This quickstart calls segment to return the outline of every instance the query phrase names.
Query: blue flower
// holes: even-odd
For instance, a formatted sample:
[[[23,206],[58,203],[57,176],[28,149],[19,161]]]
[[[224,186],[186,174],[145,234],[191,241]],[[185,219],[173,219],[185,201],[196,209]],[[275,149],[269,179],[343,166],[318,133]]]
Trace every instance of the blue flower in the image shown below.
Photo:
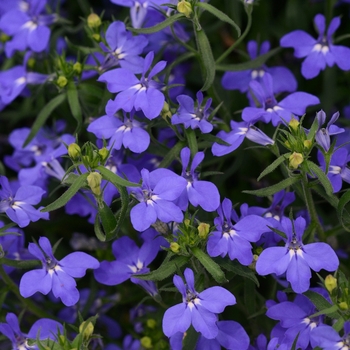
[[[35,243],[30,243],[28,247],[29,252],[35,257],[40,259],[42,263],[42,269],[33,270],[26,273],[22,276],[19,287],[20,294],[24,297],[27,298],[38,292],[46,295],[52,290],[54,296],[61,299],[64,305],[69,306],[75,305],[78,301],[80,296],[74,278],[79,278],[84,276],[88,268],[95,269],[100,265],[98,260],[87,254],[82,252],[75,252],[68,255],[61,260],[57,260],[54,256],[50,242],[46,237],[40,237],[39,241],[40,249]]]
[[[274,273],[279,276],[286,272],[287,279],[291,284],[292,289],[297,293],[302,293],[308,290],[310,285],[311,269],[317,272],[323,269],[330,271],[335,271],[339,265],[339,259],[333,250],[328,244],[321,242],[306,244],[302,244],[302,237],[304,233],[306,222],[304,218],[298,217],[294,222],[294,228],[290,219],[282,217],[281,224],[287,237],[284,247],[270,247],[266,249],[260,254],[256,264],[256,270],[259,275],[266,275]],[[327,259],[323,258],[327,255]]]
[[[314,19],[315,24],[319,34],[318,38],[315,39],[307,33],[301,30],[294,31],[282,37],[279,44],[283,47],[290,47],[294,48],[296,57],[301,58],[306,57],[302,64],[301,71],[302,75],[308,80],[317,76],[321,70],[324,70],[326,66],[332,67],[335,63],[342,70],[350,70],[350,49],[344,46],[337,45],[333,45],[332,36],[340,25],[340,17],[333,18],[329,25],[326,34],[326,21],[324,15],[320,14],[317,14]]]
[[[163,319],[163,331],[166,336],[170,337],[178,332],[185,333],[192,323],[195,330],[201,333],[205,338],[210,339],[216,338],[219,332],[217,321],[217,314],[223,312],[226,306],[235,304],[236,300],[232,293],[221,287],[217,286],[209,288],[199,293],[195,290],[194,281],[194,272],[187,267],[184,273],[186,285],[179,275],[174,275],[173,282],[182,295],[184,301],[168,309],[165,313]]]

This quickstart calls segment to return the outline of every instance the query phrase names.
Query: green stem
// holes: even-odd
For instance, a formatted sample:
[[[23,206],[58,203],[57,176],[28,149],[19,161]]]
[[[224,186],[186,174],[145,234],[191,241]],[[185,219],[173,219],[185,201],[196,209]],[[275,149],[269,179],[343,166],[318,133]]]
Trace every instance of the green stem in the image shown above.
[[[309,241],[314,243],[314,237],[315,231],[317,232],[319,237],[321,241],[325,241],[325,236],[323,228],[319,220],[312,196],[310,188],[308,186],[308,180],[306,172],[303,172],[302,179],[302,187],[304,198],[306,205],[307,209],[311,219],[311,225],[312,223],[315,227],[315,228],[310,235]]]
[[[244,32],[242,34],[237,41],[233,44],[217,59],[215,63],[217,64],[223,61],[238,45],[242,42],[249,32],[252,24],[252,6],[247,6],[246,9],[247,16],[248,18],[248,22]]]
[[[0,265],[0,276],[3,281],[8,287],[10,291],[14,293],[24,307],[39,318],[45,318],[56,319],[54,316],[48,313],[38,306],[33,302],[29,299],[23,298],[20,294],[17,284],[8,276],[2,265]]]

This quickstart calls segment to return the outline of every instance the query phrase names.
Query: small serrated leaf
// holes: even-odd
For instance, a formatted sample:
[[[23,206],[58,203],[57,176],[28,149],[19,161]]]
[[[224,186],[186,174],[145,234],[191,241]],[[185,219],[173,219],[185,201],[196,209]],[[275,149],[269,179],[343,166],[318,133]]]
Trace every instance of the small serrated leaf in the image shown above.
[[[279,157],[272,163],[262,171],[257,180],[258,181],[259,181],[265,176],[273,171],[288,158],[290,157],[291,153],[287,153],[285,154],[284,154]]]

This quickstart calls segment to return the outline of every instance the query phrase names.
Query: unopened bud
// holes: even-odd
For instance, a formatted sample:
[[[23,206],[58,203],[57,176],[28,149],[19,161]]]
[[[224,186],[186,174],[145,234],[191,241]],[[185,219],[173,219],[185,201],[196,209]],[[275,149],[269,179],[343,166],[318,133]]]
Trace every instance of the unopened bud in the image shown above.
[[[107,160],[109,153],[108,149],[104,147],[105,148],[100,149],[99,152],[98,152],[101,157],[102,162],[105,162]]]
[[[300,124],[298,120],[293,117],[290,121],[289,123],[289,127],[295,131],[297,131]]]
[[[92,36],[94,40],[98,42],[101,41],[101,36],[98,34],[93,34]]]
[[[89,322],[86,326],[86,321],[83,321],[79,327],[79,332],[83,334],[83,338],[88,339],[89,339],[91,335],[92,335],[94,330],[94,326],[93,326],[92,322]]]
[[[170,118],[172,117],[172,113],[170,111],[169,106],[167,102],[164,102],[163,109],[162,107],[161,115],[163,119]]]
[[[304,159],[302,154],[301,153],[293,152],[293,153],[289,158],[289,164],[290,168],[295,169],[297,169],[299,165],[303,162]]]
[[[174,253],[178,253],[180,250],[180,245],[176,242],[171,242],[170,245],[170,250]]]
[[[64,76],[59,76],[56,82],[59,87],[62,88],[66,86],[68,82],[67,78]]]
[[[186,17],[190,17],[190,15],[192,12],[192,8],[191,4],[187,1],[185,0],[181,0],[177,5],[177,11],[180,13],[184,14]]]
[[[152,348],[152,341],[150,337],[145,336],[141,338],[140,341],[143,348],[148,349]]]
[[[310,140],[305,140],[303,143],[305,148],[310,149],[312,145],[312,141]]]
[[[35,62],[36,62],[34,58],[30,57],[32,58],[29,58],[27,62],[27,66],[32,69],[33,67],[34,69]]]
[[[186,228],[190,226],[190,220],[189,219],[185,219],[184,222],[184,224]]]
[[[73,66],[73,70],[78,74],[80,74],[82,70],[82,66],[80,62],[76,62]]]
[[[348,310],[348,308],[349,308],[347,303],[345,302],[341,302],[338,304],[341,310]]]
[[[96,14],[95,13],[91,13],[88,17],[87,19],[87,23],[90,28],[97,28],[101,25],[101,21],[100,17]]]
[[[81,149],[79,145],[75,143],[73,143],[68,146],[68,154],[73,160],[77,159],[80,155],[81,153]]]
[[[146,321],[147,327],[148,327],[152,329],[154,329],[156,326],[156,321],[153,319],[149,319]]]
[[[333,290],[337,288],[337,279],[332,275],[330,274],[326,276],[325,281],[325,286],[329,293],[330,291],[330,294]]]
[[[102,176],[97,172],[92,172],[88,175],[87,180],[88,184],[91,190],[94,194],[98,196],[101,195],[101,186]]]
[[[210,226],[209,224],[204,223],[200,223],[197,229],[198,229],[198,233],[200,238],[203,239],[207,238],[208,234],[209,234]]]

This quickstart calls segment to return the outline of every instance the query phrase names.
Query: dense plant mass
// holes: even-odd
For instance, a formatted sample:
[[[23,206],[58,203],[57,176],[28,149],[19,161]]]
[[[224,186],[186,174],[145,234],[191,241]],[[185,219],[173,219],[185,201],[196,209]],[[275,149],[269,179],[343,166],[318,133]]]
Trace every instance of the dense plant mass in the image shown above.
[[[350,349],[350,241],[348,237],[350,230],[350,2],[346,0],[74,0],[0,0],[0,255],[0,349],[75,350],[203,349],[268,350]]]

